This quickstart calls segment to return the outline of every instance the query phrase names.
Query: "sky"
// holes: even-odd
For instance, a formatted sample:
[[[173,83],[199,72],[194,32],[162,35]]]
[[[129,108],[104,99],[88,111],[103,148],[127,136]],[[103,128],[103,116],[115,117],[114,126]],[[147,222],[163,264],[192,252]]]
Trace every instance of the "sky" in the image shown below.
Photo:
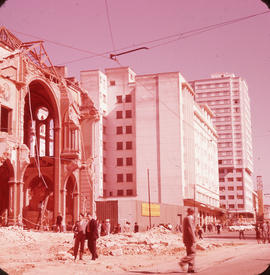
[[[253,138],[254,168],[254,181],[258,175],[262,176],[264,186],[265,202],[270,204],[270,55],[270,9],[260,0],[134,0],[16,0],[8,0],[0,9],[0,24],[7,28],[24,42],[40,40],[44,40],[46,50],[53,64],[67,66],[69,76],[75,76],[78,80],[80,71],[110,68],[122,66],[130,66],[138,75],[165,72],[174,72],[178,71],[189,81],[198,79],[209,78],[211,74],[225,72],[232,73],[245,79],[249,88],[250,95]],[[117,57],[118,63],[110,58],[110,54],[120,53],[124,51],[135,49],[142,47],[147,48]],[[197,33],[191,32],[209,26],[217,26],[208,31]],[[224,22],[229,22],[232,24],[220,24]]]

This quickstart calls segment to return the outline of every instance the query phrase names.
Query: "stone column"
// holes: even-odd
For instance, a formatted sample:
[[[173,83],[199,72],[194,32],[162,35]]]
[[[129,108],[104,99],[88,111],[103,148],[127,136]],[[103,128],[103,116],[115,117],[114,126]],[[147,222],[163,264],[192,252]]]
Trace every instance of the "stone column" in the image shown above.
[[[23,187],[24,183],[22,182],[17,182],[17,195],[18,193],[17,202],[17,213],[18,215],[22,215],[23,214],[23,210],[24,198]]]
[[[54,218],[55,220],[57,215],[59,211],[60,213],[61,207],[60,193],[61,187],[61,166],[60,153],[61,147],[60,136],[61,138],[60,132],[60,128],[55,128],[54,135],[54,148],[55,152],[54,165]]]
[[[16,221],[16,217],[17,207],[16,203],[17,195],[17,186],[14,181],[9,181],[9,207],[8,211],[9,217],[8,224],[10,225],[14,225]]]
[[[79,217],[80,207],[79,197],[79,193],[73,193],[74,199],[74,208],[73,212],[74,222],[76,222],[77,221]]]
[[[62,210],[63,211],[59,211],[62,213],[63,220],[62,223],[63,227],[63,231],[66,231],[66,189],[62,189],[61,192],[61,199],[62,205],[61,203],[62,207],[61,206]]]

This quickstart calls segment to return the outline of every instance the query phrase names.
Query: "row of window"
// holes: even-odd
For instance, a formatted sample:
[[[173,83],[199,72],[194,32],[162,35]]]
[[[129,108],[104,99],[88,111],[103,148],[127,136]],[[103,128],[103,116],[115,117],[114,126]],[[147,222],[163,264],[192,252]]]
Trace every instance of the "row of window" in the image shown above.
[[[236,208],[236,205],[232,204],[230,204],[227,206],[231,209],[232,209]],[[242,204],[237,204],[237,208],[245,208],[244,207],[244,205]],[[225,204],[221,204],[221,208],[222,208],[226,209],[226,205]]]
[[[124,133],[123,131],[124,127],[122,126],[117,126],[116,129],[116,134],[119,135]],[[132,126],[125,126],[125,133],[128,134],[132,134]]]
[[[120,95],[116,96],[116,101],[117,103],[121,103],[125,102],[127,103],[132,102],[132,98],[131,94],[127,94],[126,96],[125,94],[125,100],[123,100],[124,98],[124,96]]]
[[[133,182],[133,175],[132,173],[128,173],[125,175],[126,177],[126,182]],[[117,182],[120,183],[124,182],[124,178],[124,174],[117,174]],[[103,182],[106,182],[107,180],[106,174],[103,174]]]
[[[125,190],[126,192],[124,193],[124,190],[120,189],[118,189],[116,195],[119,196],[125,196],[123,195],[129,196],[133,196],[133,194],[134,194],[132,189],[129,189]],[[105,197],[110,196],[112,197],[114,195],[112,191],[108,192],[110,193],[108,195],[106,190],[103,191],[103,196]]]
[[[116,119],[122,119],[123,117],[123,111],[116,111]],[[125,118],[132,118],[132,111],[130,110],[126,110],[125,113]]]
[[[229,159],[230,160],[218,160],[218,164],[233,164],[233,160]],[[242,160],[240,159],[236,159],[235,163],[239,165],[243,164],[242,163]]]
[[[124,142],[117,142],[116,145],[116,149],[119,150],[124,150]],[[127,150],[131,150],[133,146],[132,145],[132,141],[129,141],[125,142],[125,149]]]
[[[238,177],[234,178],[227,178],[227,182],[231,182],[236,181],[242,182],[243,178],[241,177]],[[219,182],[225,182],[225,178],[219,178]]]
[[[236,168],[238,169],[233,170],[232,168],[219,168],[219,173],[221,174],[226,173],[224,174],[229,173],[233,173],[235,171],[237,173],[242,173],[242,169]]]
[[[127,157],[126,160],[126,166],[132,166],[133,164],[133,158],[131,157]],[[123,166],[124,164],[124,158],[117,158],[116,162],[117,164],[117,166]]]
[[[243,195],[239,195],[235,196],[233,195],[229,195],[227,196],[229,200],[232,200],[236,198],[239,199],[243,199]],[[220,200],[225,200],[226,198],[226,196],[222,195],[221,197],[220,195]]]
[[[235,189],[235,187],[233,186],[228,186],[227,190],[228,188],[228,191],[234,191]],[[236,190],[243,190],[243,186],[236,186]],[[221,191],[225,191],[225,187],[219,187],[220,192]]]

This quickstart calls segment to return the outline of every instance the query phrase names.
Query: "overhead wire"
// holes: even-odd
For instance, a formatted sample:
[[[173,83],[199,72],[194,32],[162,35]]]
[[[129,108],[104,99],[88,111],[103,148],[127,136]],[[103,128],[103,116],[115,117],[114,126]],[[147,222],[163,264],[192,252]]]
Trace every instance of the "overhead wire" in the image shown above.
[[[230,20],[198,28],[193,29],[185,32],[181,32],[174,34],[158,38],[151,40],[145,41],[127,46],[117,49],[115,49],[112,33],[111,22],[110,24],[107,8],[106,9],[108,22],[110,26],[110,33],[114,49],[115,52],[149,44],[153,44],[157,42],[162,42],[148,48],[151,49],[175,42],[179,40],[188,38],[193,36],[229,25],[237,23],[246,20],[262,15],[266,14],[270,12],[270,10],[245,16]],[[32,37],[50,43],[63,47],[72,49],[80,52],[87,53],[91,54],[91,56],[84,57],[77,59],[75,59],[57,64],[58,65],[66,64],[70,64],[76,62],[97,57],[102,57],[111,60],[107,55],[113,51],[106,51],[102,53],[98,53],[88,50],[83,49],[62,43],[52,40],[43,38],[22,32],[11,29],[14,32],[22,35]],[[107,0],[105,3],[107,4]]]

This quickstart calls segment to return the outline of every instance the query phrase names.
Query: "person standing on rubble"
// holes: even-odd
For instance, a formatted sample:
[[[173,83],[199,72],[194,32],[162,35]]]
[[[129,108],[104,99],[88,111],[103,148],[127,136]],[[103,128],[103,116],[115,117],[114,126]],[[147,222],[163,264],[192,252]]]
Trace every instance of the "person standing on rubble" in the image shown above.
[[[79,259],[82,260],[82,257],[84,252],[84,248],[86,233],[86,229],[87,223],[84,219],[84,216],[81,212],[79,216],[79,221],[76,222],[73,229],[74,233],[74,237],[75,241],[74,246],[74,261],[76,260],[79,248],[80,246],[80,254]]]
[[[179,264],[183,271],[184,267],[187,263],[188,265],[188,273],[195,273],[195,257],[196,251],[195,246],[196,240],[194,226],[194,216],[193,218],[194,211],[192,208],[188,208],[187,211],[187,216],[184,218],[183,223],[183,241],[185,245],[187,255],[180,260]]]
[[[92,255],[92,260],[96,260],[98,257],[98,255],[96,249],[96,242],[99,236],[98,233],[98,226],[97,222],[94,217],[94,214],[92,217],[90,213],[87,213],[88,221],[88,223],[86,229],[86,235],[88,243],[88,248],[90,252]]]
[[[59,212],[57,217],[56,218],[56,228],[57,232],[62,232],[63,227],[62,226],[62,222],[63,218],[60,212]]]

